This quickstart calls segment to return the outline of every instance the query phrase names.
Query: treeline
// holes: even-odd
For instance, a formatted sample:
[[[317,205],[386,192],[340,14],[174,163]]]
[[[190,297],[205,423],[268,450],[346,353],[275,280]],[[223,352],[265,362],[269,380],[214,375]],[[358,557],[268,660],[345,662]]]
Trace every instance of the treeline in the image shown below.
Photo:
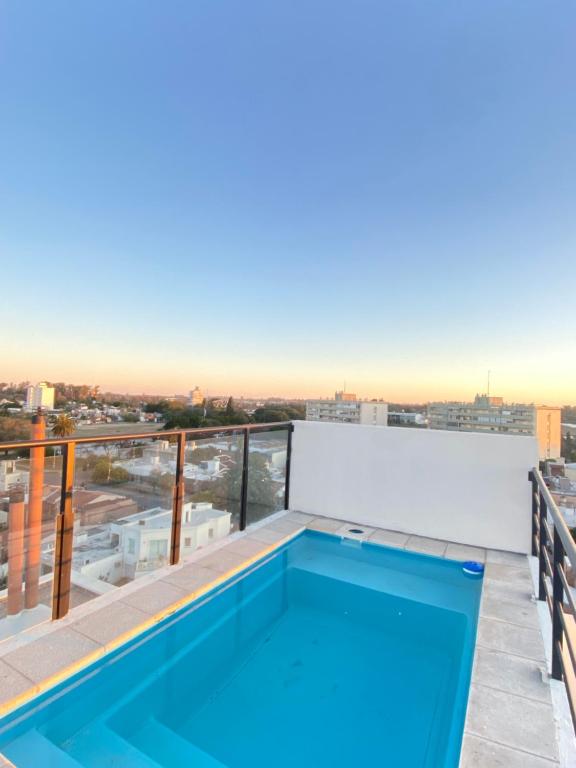
[[[576,462],[576,429],[573,434],[570,430],[562,437],[562,455],[565,459],[567,463],[572,463]]]
[[[562,411],[561,418],[563,423],[576,424],[576,406],[563,406]]]
[[[304,405],[290,404],[280,406],[258,408],[250,416],[243,410],[236,407],[232,397],[229,397],[225,408],[216,407],[208,399],[203,406],[187,407],[178,402],[168,401],[163,400],[147,404],[145,410],[150,413],[160,413],[166,418],[162,429],[212,427],[238,425],[249,423],[263,423],[296,420],[305,418],[305,409]]]

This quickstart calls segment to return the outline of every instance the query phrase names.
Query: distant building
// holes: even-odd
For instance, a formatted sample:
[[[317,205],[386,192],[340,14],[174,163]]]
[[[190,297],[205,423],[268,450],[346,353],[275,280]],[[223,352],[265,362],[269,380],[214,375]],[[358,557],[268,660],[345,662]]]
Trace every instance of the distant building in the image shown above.
[[[118,545],[124,566],[124,576],[128,578],[136,578],[145,572],[168,563],[172,525],[172,510],[156,507],[117,520],[111,526],[113,540],[117,535]],[[231,523],[231,514],[226,511],[214,509],[211,503],[203,502],[186,502],[182,508],[181,537],[181,555],[185,556],[198,548],[209,544],[225,537],[230,533]]]
[[[155,507],[112,519],[107,523],[84,526],[77,522],[74,529],[73,568],[72,579],[75,584],[96,593],[100,594],[110,590],[112,585],[121,585],[169,563],[172,525],[172,510]],[[231,514],[226,511],[214,509],[211,503],[186,502],[183,506],[180,551],[183,557],[202,547],[227,536],[231,527]],[[44,554],[45,563],[53,563],[53,543]]]
[[[480,432],[492,432],[516,435],[534,435],[538,438],[539,456],[541,460],[561,457],[561,409],[557,407],[537,406],[533,404],[504,404],[502,398],[489,397],[485,395],[477,395],[473,403],[453,402],[430,403],[428,407],[428,426],[433,429]]]
[[[12,488],[17,485],[22,486],[26,492],[27,491],[29,479],[29,473],[18,469],[17,466],[16,460],[2,460],[0,463],[0,493],[7,493]]]
[[[418,412],[403,412],[388,412],[388,425],[411,426],[425,426],[426,422],[425,414]]]
[[[343,391],[335,391],[335,400],[341,402],[354,402],[358,400],[358,399],[355,393],[347,393]]]
[[[388,422],[388,403],[352,400],[336,399],[334,400],[310,400],[306,402],[306,419],[313,421],[322,421],[368,425],[387,426]]]
[[[190,391],[189,398],[189,404],[191,407],[200,406],[204,403],[204,395],[201,389],[197,386],[192,390]]]
[[[540,456],[541,459],[558,458],[561,456],[561,408],[557,407],[539,406],[534,406],[535,410],[536,430],[536,436],[538,440]]]
[[[117,518],[125,517],[138,511],[138,506],[132,498],[111,492],[93,491],[75,487],[73,495],[73,503],[76,522],[81,526],[97,525],[109,523]],[[48,520],[53,520],[59,511],[61,496],[61,489],[56,486],[44,486],[45,492],[43,498],[43,519]]]
[[[142,456],[115,462],[115,466],[125,469],[133,479],[139,479],[143,481],[154,479],[158,480],[165,475],[174,475],[176,470],[177,454],[177,445],[161,440],[157,440],[150,445],[143,448]],[[215,481],[222,475],[221,458],[216,456],[206,460],[194,460],[194,452],[195,442],[189,440],[186,450],[186,460],[184,466],[184,476],[186,480]],[[214,443],[210,445],[224,451],[229,448],[226,443],[218,444]],[[204,448],[209,446],[202,444]]]
[[[41,382],[36,385],[27,386],[26,395],[25,409],[29,411],[34,411],[40,408],[44,410],[53,410],[54,406],[54,400],[55,392],[54,387],[50,387],[46,382]]]

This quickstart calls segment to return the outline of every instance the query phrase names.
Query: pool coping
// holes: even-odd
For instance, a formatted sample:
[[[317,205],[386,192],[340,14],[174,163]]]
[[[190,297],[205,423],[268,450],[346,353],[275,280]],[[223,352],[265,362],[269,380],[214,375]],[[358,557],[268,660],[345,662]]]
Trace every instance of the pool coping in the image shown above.
[[[278,513],[198,552],[177,566],[170,566],[76,608],[59,622],[47,622],[13,641],[0,642],[0,680],[4,672],[11,688],[17,687],[17,693],[0,698],[0,719],[122,646],[269,555],[308,529],[448,559],[485,561],[485,573],[480,606],[472,674],[459,768],[479,768],[502,765],[511,768],[552,768],[566,763],[559,754],[557,721],[552,700],[541,631],[527,556],[470,546],[290,511]],[[98,612],[109,613],[112,607],[121,610],[117,622],[131,625],[107,639],[101,633],[109,628],[98,622]],[[43,666],[54,662],[54,642],[67,663],[43,676]],[[0,767],[13,765],[0,754]],[[159,599],[167,603],[154,611]]]

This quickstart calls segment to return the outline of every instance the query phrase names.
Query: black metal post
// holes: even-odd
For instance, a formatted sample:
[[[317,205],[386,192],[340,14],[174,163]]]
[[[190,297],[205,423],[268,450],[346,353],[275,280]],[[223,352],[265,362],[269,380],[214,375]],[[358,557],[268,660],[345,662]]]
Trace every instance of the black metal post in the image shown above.
[[[558,680],[562,680],[562,657],[563,625],[561,613],[563,609],[564,595],[564,590],[560,570],[564,568],[564,560],[565,556],[564,547],[557,528],[555,525],[554,530],[553,578],[553,604],[552,627],[552,677]]]
[[[75,442],[69,442],[64,445],[62,475],[60,511],[55,520],[55,555],[53,585],[52,614],[52,619],[59,619],[65,616],[69,610],[70,598],[73,547],[74,516],[73,505],[73,490],[75,471]]]
[[[285,492],[284,509],[289,510],[290,475],[291,467],[292,439],[293,425],[291,424],[288,429],[287,440],[287,451],[285,473]]]
[[[532,497],[531,501],[532,517],[532,556],[538,556],[538,545],[537,547],[538,537],[537,521],[538,509],[537,499],[538,487],[537,482],[533,472],[529,471],[529,479],[531,483],[531,491]]]
[[[170,564],[175,566],[179,561],[181,533],[181,526],[182,508],[185,491],[184,468],[185,460],[186,438],[186,433],[183,432],[178,435],[176,469],[173,493],[172,522],[170,557]]]
[[[546,599],[545,579],[546,575],[546,567],[545,552],[547,544],[546,514],[547,512],[546,502],[541,491],[539,493],[539,522],[540,526],[539,539],[540,546],[539,549],[539,590],[538,599],[542,601]]]
[[[249,429],[244,429],[244,435],[243,454],[242,475],[241,496],[240,517],[239,526],[240,530],[245,530],[247,522],[247,502],[249,475],[248,471],[249,461]]]

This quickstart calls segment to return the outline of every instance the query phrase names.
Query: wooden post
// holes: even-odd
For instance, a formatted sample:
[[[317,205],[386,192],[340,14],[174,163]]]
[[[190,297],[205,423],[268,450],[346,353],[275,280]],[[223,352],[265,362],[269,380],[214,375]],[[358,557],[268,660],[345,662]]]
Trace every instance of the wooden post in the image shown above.
[[[22,592],[22,583],[24,567],[25,547],[25,516],[24,493],[23,488],[16,486],[11,489],[10,496],[8,518],[8,576],[7,615],[16,615],[20,613],[23,607]]]
[[[28,538],[28,546],[26,562],[25,587],[25,608],[30,609],[36,607],[39,600],[39,584],[41,564],[42,512],[44,476],[45,448],[30,448],[30,475],[27,528]],[[45,439],[45,420],[39,408],[32,420],[31,435],[32,440]]]

